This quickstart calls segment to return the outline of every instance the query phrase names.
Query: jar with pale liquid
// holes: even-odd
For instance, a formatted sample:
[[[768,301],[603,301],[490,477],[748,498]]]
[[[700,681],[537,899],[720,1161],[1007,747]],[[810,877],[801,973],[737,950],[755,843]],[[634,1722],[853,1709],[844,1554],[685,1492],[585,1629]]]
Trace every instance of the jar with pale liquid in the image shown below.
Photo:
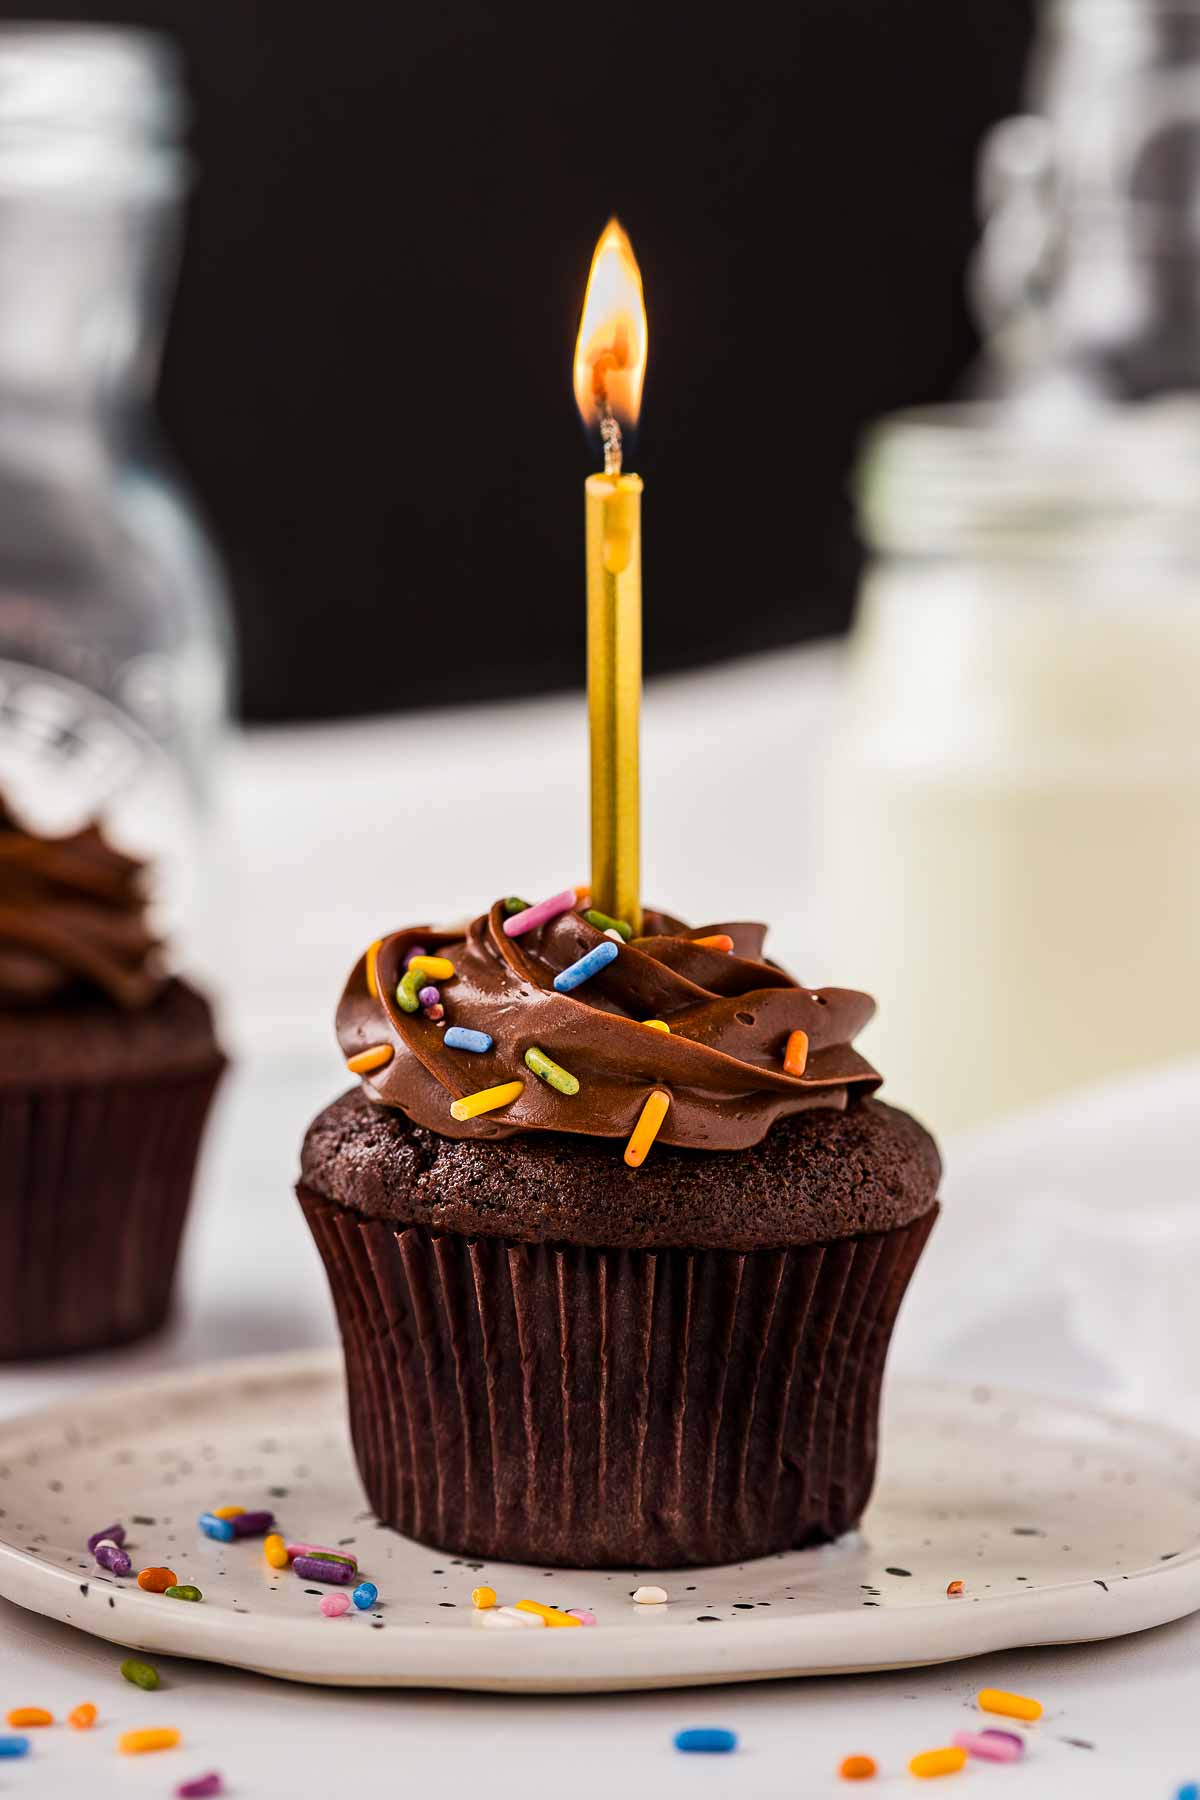
[[[889,1090],[948,1130],[968,1126],[1108,1075],[1177,1058],[1200,1049],[1200,405],[1178,400],[1100,414],[1085,435],[1025,436],[985,407],[952,407],[885,420],[868,443],[861,493],[862,522],[873,551],[850,644],[844,714],[829,792],[831,928],[841,967],[877,996],[880,1009],[861,1046],[886,1074]]]

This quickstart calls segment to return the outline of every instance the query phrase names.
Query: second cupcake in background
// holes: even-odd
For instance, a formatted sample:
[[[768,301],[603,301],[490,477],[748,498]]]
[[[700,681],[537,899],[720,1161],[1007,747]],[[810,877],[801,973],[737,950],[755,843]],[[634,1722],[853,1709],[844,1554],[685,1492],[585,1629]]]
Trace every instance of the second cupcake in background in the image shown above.
[[[665,914],[647,913],[643,936],[583,911],[569,892],[527,914],[499,901],[463,935],[413,927],[374,944],[354,969],[338,1012],[338,1039],[360,1084],[316,1118],[304,1142],[299,1196],[327,1269],[346,1354],[352,1436],[365,1489],[381,1520],[455,1554],[577,1566],[673,1566],[745,1559],[833,1538],[857,1524],[874,1482],[881,1375],[896,1312],[935,1217],[940,1162],[932,1139],[912,1118],[872,1097],[881,1079],[851,1046],[874,1004],[852,990],[804,988],[763,956],[763,927],[744,923],[691,929]]]
[[[42,1356],[114,1346],[151,1332],[165,1322],[202,1133],[224,1062],[206,1000],[192,988],[162,971],[158,945],[147,927],[142,865],[113,849],[96,827],[54,838],[25,829],[0,805],[0,1231],[6,1250],[0,1262],[0,1359]]]

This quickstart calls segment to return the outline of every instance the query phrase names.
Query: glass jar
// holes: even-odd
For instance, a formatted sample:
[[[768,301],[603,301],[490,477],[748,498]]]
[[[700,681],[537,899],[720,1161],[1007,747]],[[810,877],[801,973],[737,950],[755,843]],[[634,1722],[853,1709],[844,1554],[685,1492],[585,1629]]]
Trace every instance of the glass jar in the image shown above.
[[[151,403],[176,256],[178,213],[185,171],[180,142],[183,109],[173,53],[155,36],[122,29],[0,27],[0,794],[40,830],[66,830],[99,816],[122,848],[154,860],[164,926],[177,932],[195,921],[196,834],[209,801],[231,670],[231,623],[221,572],[187,494],[157,435]]]
[[[877,995],[881,1011],[862,1041],[898,1099],[952,1130],[1102,1076],[1194,1051],[1200,1042],[1200,405],[1183,399],[1102,414],[1086,436],[1031,437],[982,406],[953,407],[886,420],[868,443],[861,495],[864,529],[874,549],[851,642],[844,722],[830,790],[831,924],[845,972]]]

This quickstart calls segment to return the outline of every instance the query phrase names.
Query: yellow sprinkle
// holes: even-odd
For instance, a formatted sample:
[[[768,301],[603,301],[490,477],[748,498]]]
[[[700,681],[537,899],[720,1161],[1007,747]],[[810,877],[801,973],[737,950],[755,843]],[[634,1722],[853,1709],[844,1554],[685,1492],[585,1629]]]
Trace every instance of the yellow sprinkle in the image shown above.
[[[473,1588],[471,1596],[473,1606],[480,1610],[485,1610],[495,1607],[497,1603],[497,1596],[495,1591],[492,1587],[484,1585]]]
[[[784,1070],[793,1076],[802,1077],[806,1067],[809,1045],[808,1033],[798,1029],[791,1032],[787,1040],[784,1059]]]
[[[224,1520],[228,1520],[243,1515],[246,1510],[242,1505],[227,1505],[211,1509],[213,1516]]]
[[[346,1068],[350,1073],[361,1074],[386,1066],[393,1058],[394,1052],[391,1045],[378,1045],[357,1053],[346,1061]]]
[[[125,1732],[118,1740],[118,1749],[122,1754],[135,1755],[177,1747],[181,1740],[180,1730],[173,1728],[153,1728]]]
[[[285,1540],[281,1534],[271,1533],[264,1540],[263,1547],[265,1557],[270,1566],[277,1569],[287,1569],[290,1565],[290,1559],[287,1552]]]
[[[1035,1699],[1009,1692],[988,1688],[980,1691],[977,1697],[977,1705],[982,1710],[1027,1721],[1035,1721],[1043,1715],[1043,1705]]]
[[[516,1080],[472,1093],[451,1103],[450,1112],[454,1119],[461,1122],[502,1107],[516,1100],[523,1093],[524,1081]]]
[[[642,1022],[645,1026],[660,1032],[670,1033],[670,1026],[664,1021],[657,1019],[650,1019]]]
[[[379,999],[377,972],[377,958],[383,939],[377,939],[368,948],[365,959],[365,976],[368,990],[372,998]]]
[[[537,1602],[525,1599],[515,1603],[515,1610],[536,1615],[541,1618],[547,1627],[560,1627],[579,1626],[581,1622],[570,1615],[559,1611]]]
[[[657,1136],[671,1104],[671,1096],[663,1090],[653,1090],[645,1102],[640,1116],[626,1147],[623,1159],[627,1165],[635,1168],[641,1165]]]
[[[920,1753],[909,1761],[909,1773],[920,1778],[929,1778],[961,1771],[967,1760],[967,1749],[957,1746],[949,1746]]]
[[[416,971],[438,981],[451,979],[456,973],[454,965],[447,958],[429,955],[419,955],[411,958],[407,969]]]

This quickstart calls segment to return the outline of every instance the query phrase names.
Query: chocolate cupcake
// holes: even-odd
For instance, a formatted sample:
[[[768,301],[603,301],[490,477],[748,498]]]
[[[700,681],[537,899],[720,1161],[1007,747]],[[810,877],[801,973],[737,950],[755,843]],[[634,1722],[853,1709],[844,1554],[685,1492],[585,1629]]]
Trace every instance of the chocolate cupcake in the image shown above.
[[[158,1328],[166,1316],[202,1129],[223,1064],[207,1003],[192,988],[160,972],[157,945],[147,927],[141,865],[110,847],[95,827],[53,840],[23,829],[0,806],[0,1230],[6,1249],[0,1264],[0,1358],[34,1357],[116,1345]]]
[[[334,1102],[308,1130],[298,1193],[327,1269],[346,1352],[353,1440],[367,1496],[383,1521],[454,1554],[582,1566],[675,1566],[742,1559],[834,1538],[857,1523],[874,1481],[880,1379],[896,1311],[937,1212],[938,1151],[915,1120],[872,1097],[880,1079],[850,1042],[874,1010],[868,996],[842,989],[807,990],[762,955],[763,927],[741,923],[691,930],[667,915],[647,913],[643,936],[619,944],[573,909],[518,937],[499,902],[464,935],[414,928],[374,944],[352,972],[337,1018],[339,1044],[362,1085]],[[569,973],[583,958],[606,964],[576,987]],[[405,972],[414,951],[427,957],[420,976]],[[468,1097],[496,1089],[483,1112]]]

